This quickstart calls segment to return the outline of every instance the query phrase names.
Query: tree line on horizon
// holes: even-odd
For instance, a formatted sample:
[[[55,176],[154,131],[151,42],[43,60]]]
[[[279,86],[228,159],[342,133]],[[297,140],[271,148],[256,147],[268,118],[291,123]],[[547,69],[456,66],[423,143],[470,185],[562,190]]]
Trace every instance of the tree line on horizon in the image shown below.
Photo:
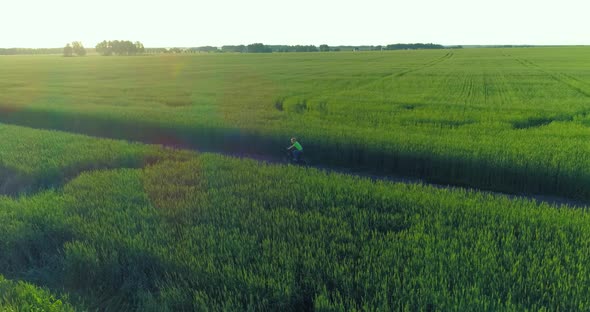
[[[96,52],[104,56],[117,55],[134,55],[141,54],[145,52],[145,48],[143,44],[139,41],[133,42],[126,40],[117,40],[109,41],[105,40],[96,45]]]
[[[421,43],[405,44],[400,43],[383,46],[379,45],[375,46],[330,46],[326,44],[323,44],[319,46],[311,45],[267,45],[260,43],[255,43],[248,45],[225,45],[219,48],[209,46],[194,48],[191,49],[198,52],[223,52],[246,53],[260,53],[283,52],[323,52],[354,51],[365,51],[388,50],[405,50],[428,49],[444,49],[449,48],[439,44],[428,43],[426,44]],[[451,48],[462,48],[462,46],[454,46]]]
[[[0,48],[0,55],[32,55],[53,54],[59,54],[62,52],[63,48]]]
[[[464,48],[461,46],[445,46],[438,44],[427,43],[427,44],[420,43],[410,44],[392,44],[384,46],[379,45],[375,46],[331,46],[324,44],[318,46],[312,45],[266,45],[262,43],[255,43],[246,45],[225,45],[221,47],[211,46],[205,46],[186,48],[147,48],[146,53],[274,53],[297,52],[327,52],[350,51],[370,51],[393,50],[407,50],[430,49]]]
[[[153,54],[166,53],[174,54],[187,53],[269,53],[277,52],[279,53],[292,52],[322,52],[355,51],[401,50],[434,49],[457,48],[462,48],[462,46],[456,46],[448,47],[438,44],[429,43],[425,44],[421,43],[409,44],[392,44],[384,46],[379,45],[375,46],[331,46],[324,44],[319,46],[311,45],[266,45],[262,43],[254,43],[246,45],[225,45],[220,48],[213,46],[206,46],[186,48],[172,47],[174,48],[145,48],[140,42],[120,41],[103,41],[96,46],[96,51],[103,55],[133,55],[143,53]]]
[[[425,44],[421,43],[405,44],[376,45],[346,46],[331,46],[324,44],[318,46],[312,45],[266,45],[262,43],[256,43],[245,45],[225,45],[221,47],[209,46],[205,46],[185,48],[176,47],[168,48],[145,48],[143,44],[139,41],[133,42],[126,40],[115,40],[109,41],[105,40],[95,46],[95,51],[103,56],[118,55],[156,54],[165,53],[175,54],[184,53],[220,53],[224,52],[235,53],[270,53],[277,52],[281,53],[292,52],[318,52],[361,51],[399,50],[434,49],[457,48],[463,48],[463,46],[445,46],[438,44],[429,43]],[[64,56],[82,56],[86,55],[86,50],[80,41],[76,41],[68,44],[63,48],[0,48],[0,55],[17,55],[58,54],[63,53]],[[500,46],[503,47],[518,47],[516,46]]]
[[[145,52],[145,48],[143,44],[139,41],[133,42],[125,40],[118,40],[108,41],[104,40],[96,45],[95,50],[98,53],[104,56],[117,55],[134,55],[141,54]],[[81,42],[75,41],[70,44],[69,42],[63,49],[63,55],[66,57],[71,57],[75,55],[80,56],[86,56],[86,50],[83,46]]]

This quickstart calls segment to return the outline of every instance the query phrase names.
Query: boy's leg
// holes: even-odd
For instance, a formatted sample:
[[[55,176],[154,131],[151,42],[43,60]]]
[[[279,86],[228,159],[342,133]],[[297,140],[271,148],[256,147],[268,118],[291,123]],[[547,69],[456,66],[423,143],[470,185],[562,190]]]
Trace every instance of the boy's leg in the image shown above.
[[[300,161],[299,160],[300,154],[301,153],[300,151],[295,149],[293,152],[294,160],[296,162]]]

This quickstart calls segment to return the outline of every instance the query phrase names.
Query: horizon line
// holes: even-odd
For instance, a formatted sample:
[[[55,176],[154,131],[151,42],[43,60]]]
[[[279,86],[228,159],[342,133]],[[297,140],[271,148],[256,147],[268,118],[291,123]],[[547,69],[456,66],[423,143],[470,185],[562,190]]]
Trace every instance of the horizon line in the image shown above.
[[[590,44],[525,44],[527,43],[519,44],[441,44],[429,42],[429,43],[414,42],[410,43],[401,43],[379,44],[342,44],[334,45],[326,44],[330,47],[372,47],[402,44],[426,44],[440,45],[444,47],[456,47],[460,46],[465,47],[527,47],[579,47],[590,46]],[[246,45],[261,43],[266,46],[321,46],[314,44],[268,44],[260,42],[252,42],[254,43],[240,44],[207,45],[176,46],[145,46],[146,49],[177,48],[183,48],[190,49],[188,48],[210,47],[221,48],[224,46],[248,46]],[[11,46],[7,47],[0,47],[0,49],[61,49],[64,47],[34,47]],[[93,49],[96,46],[88,46],[87,48]],[[125,39],[120,41],[126,41]]]

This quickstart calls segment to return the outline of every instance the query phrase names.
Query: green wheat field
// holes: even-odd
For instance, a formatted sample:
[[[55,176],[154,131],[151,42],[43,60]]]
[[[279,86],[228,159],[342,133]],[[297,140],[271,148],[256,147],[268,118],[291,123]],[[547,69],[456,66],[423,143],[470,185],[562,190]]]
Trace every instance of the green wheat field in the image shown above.
[[[0,56],[0,311],[586,311],[590,309],[590,213],[584,208],[535,201],[537,194],[590,203],[590,47],[536,47],[309,53],[164,55],[122,57]],[[280,159],[292,135],[301,139],[310,167],[258,160]],[[397,183],[368,178],[368,174],[422,179],[426,183]],[[465,187],[437,187],[428,183]]]

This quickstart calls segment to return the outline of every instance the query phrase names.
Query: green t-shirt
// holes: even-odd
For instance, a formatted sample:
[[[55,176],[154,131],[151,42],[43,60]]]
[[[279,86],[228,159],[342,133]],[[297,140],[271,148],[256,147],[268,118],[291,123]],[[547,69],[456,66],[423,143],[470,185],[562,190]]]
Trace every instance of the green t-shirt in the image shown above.
[[[299,142],[295,142],[293,145],[298,151],[302,151],[303,149]]]

